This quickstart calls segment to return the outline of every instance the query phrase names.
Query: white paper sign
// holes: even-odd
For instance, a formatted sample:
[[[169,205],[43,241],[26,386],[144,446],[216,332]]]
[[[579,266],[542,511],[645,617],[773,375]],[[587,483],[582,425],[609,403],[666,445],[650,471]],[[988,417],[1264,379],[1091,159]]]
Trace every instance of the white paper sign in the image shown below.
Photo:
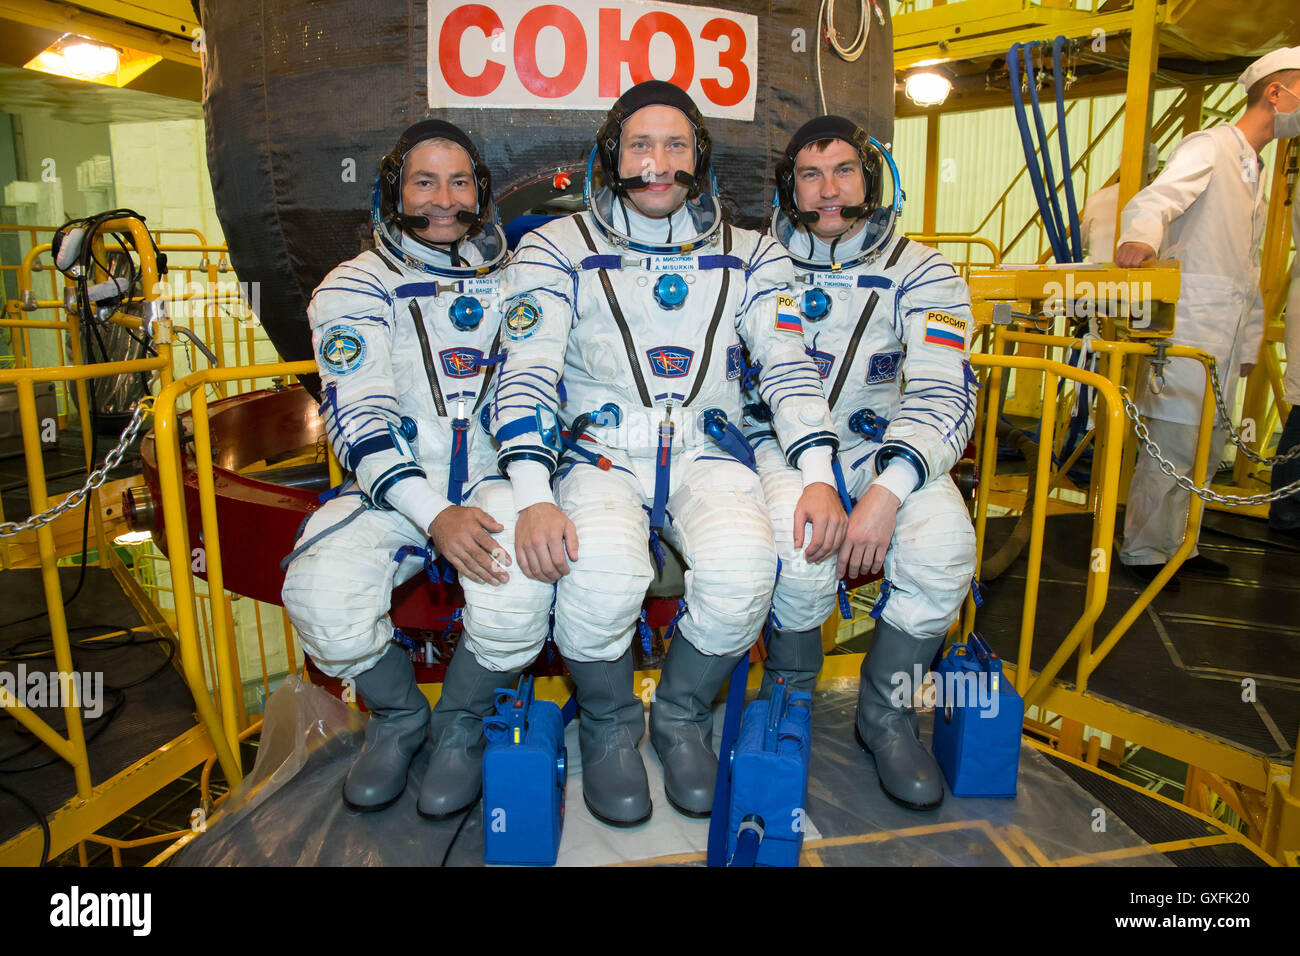
[[[629,86],[651,78],[670,81],[687,91],[705,116],[752,121],[756,102],[758,25],[756,16],[722,9],[640,0],[571,0],[565,5],[511,2],[465,3],[458,0],[428,0],[428,100],[430,108],[580,109],[606,111]]]

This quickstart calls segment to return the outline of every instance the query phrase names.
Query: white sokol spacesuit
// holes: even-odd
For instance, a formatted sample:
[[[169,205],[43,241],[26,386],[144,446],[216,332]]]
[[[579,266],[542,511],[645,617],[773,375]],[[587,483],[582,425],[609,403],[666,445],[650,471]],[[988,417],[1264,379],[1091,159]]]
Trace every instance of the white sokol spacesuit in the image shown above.
[[[361,757],[349,777],[344,799],[355,809],[380,809],[400,797],[410,759],[430,733],[438,748],[418,804],[423,814],[436,817],[460,809],[478,794],[476,721],[491,708],[492,690],[532,661],[545,639],[551,588],[514,571],[507,583],[493,587],[464,579],[464,635],[447,673],[442,699],[430,725],[427,703],[416,687],[407,651],[392,642],[394,628],[388,614],[393,588],[427,568],[435,554],[427,531],[435,518],[453,504],[480,508],[506,527],[494,538],[513,560],[514,513],[510,485],[495,474],[494,452],[480,412],[487,400],[501,323],[498,288],[506,241],[495,221],[485,168],[469,140],[452,125],[432,120],[409,129],[387,161],[376,190],[374,223],[377,247],[333,269],[313,294],[308,313],[322,387],[322,409],[329,441],[343,467],[354,475],[341,492],[308,517],[288,561],[282,601],[308,654],[331,676],[350,678],[374,716],[367,730],[367,749],[382,766],[367,773]],[[444,249],[420,241],[394,225],[396,204],[382,198],[389,170],[400,180],[405,153],[432,137],[450,140],[465,149],[482,175],[481,222],[465,241]]]
[[[576,526],[580,556],[556,585],[555,640],[576,683],[583,717],[583,795],[595,815],[618,826],[638,823],[651,812],[643,765],[635,747],[644,730],[641,701],[633,694],[631,644],[647,587],[656,574],[647,540],[653,530],[676,547],[687,564],[685,604],[651,710],[651,740],[664,762],[668,798],[681,811],[702,817],[709,812],[716,761],[709,747],[712,698],[738,659],[755,641],[768,608],[778,560],[757,474],[708,437],[702,412],[717,408],[736,426],[742,417],[741,354],[745,347],[765,365],[760,390],[771,405],[785,460],[802,466],[806,479],[833,482],[829,456],[836,442],[814,364],[805,353],[798,326],[779,315],[775,297],[792,280],[789,262],[776,242],[722,223],[711,187],[708,133],[691,99],[671,84],[653,81],[633,87],[610,112],[588,170],[588,211],[546,224],[523,240],[506,270],[502,294],[507,303],[504,344],[508,351],[493,402],[493,430],[500,444],[499,462],[517,488],[541,488],[554,470],[556,503]],[[667,105],[687,115],[695,135],[694,197],[661,220],[640,215],[623,190],[591,182],[594,175],[616,180],[622,124],[646,105]],[[579,443],[588,453],[560,452],[543,438],[556,409],[566,429],[583,413],[599,413]],[[591,462],[594,452],[613,463],[606,471]]]
[[[802,316],[807,352],[818,364],[839,441],[837,464],[844,492],[856,503],[873,483],[883,484],[900,502],[893,538],[883,560],[884,581],[872,615],[878,618],[872,652],[864,663],[857,730],[876,758],[882,785],[894,799],[917,808],[937,805],[943,794],[938,768],[899,721],[888,700],[894,674],[927,667],[957,616],[971,584],[975,561],[975,538],[967,508],[948,473],[965,449],[974,427],[977,381],[969,366],[969,337],[973,327],[968,288],[947,259],[936,251],[893,234],[901,195],[893,159],[850,120],[828,115],[809,122],[795,134],[779,166],[772,230],[790,254],[796,283],[780,307]],[[811,690],[822,661],[820,626],[836,607],[836,558],[810,564],[794,549],[792,519],[799,479],[774,452],[770,431],[750,426],[782,563],[773,601],[774,631],[769,634],[765,691],[777,675],[795,690]],[[793,180],[799,155],[815,157],[826,140],[841,140],[856,148],[863,171],[864,198],[858,227],[832,245],[799,220],[809,213],[797,207]],[[891,184],[894,196],[882,203],[885,182]]]

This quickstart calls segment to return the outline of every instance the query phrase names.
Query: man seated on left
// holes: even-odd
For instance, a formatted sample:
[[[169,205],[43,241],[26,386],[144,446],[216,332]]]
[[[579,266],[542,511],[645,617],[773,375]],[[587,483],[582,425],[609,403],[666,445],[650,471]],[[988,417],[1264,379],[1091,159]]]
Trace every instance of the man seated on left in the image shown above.
[[[508,250],[492,203],[490,174],[471,140],[451,123],[430,119],[410,127],[382,163],[372,203],[375,248],[335,268],[314,292],[308,313],[322,385],[322,413],[331,447],[354,479],[306,521],[290,558],[281,597],[305,649],[326,675],[352,680],[371,714],[363,748],[344,783],[343,800],[353,811],[383,810],[402,795],[411,761],[427,739],[434,747],[416,807],[422,815],[438,819],[472,806],[481,788],[482,719],[493,707],[495,687],[508,685],[535,657],[545,641],[553,587],[508,570],[513,565],[515,512],[510,483],[496,475],[494,450],[479,417],[488,393],[501,320],[495,287]],[[456,567],[465,596],[464,632],[432,714],[388,615],[393,588],[422,571],[436,554]]]

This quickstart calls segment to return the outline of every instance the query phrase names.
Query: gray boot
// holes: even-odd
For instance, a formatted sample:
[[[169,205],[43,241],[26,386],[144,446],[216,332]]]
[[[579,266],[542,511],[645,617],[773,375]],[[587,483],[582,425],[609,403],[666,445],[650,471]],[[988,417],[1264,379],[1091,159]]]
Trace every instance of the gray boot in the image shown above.
[[[581,662],[565,659],[566,666],[576,685],[581,718],[580,739],[584,802],[595,817],[611,826],[628,827],[645,822],[651,816],[652,806],[645,767],[637,746],[644,732],[644,707],[633,688],[633,657],[630,646],[616,662]]]
[[[855,730],[858,743],[873,755],[880,784],[885,793],[896,802],[911,809],[933,809],[941,804],[944,794],[942,772],[930,752],[920,743],[910,698],[898,706],[890,699],[899,685],[892,679],[898,672],[909,676],[903,688],[911,687],[915,665],[919,664],[924,674],[943,641],[943,637],[914,638],[884,621],[877,621],[874,642],[863,663]]]
[[[712,707],[714,699],[742,655],[714,656],[702,654],[679,634],[670,644],[650,714],[651,741],[663,764],[666,795],[675,809],[687,816],[705,818],[711,814],[718,764],[718,759],[711,747],[713,722]]]
[[[343,800],[354,811],[379,811],[391,805],[403,794],[410,764],[426,738],[430,704],[417,686],[412,665],[405,649],[391,643],[382,658],[372,667],[355,678],[356,692],[371,714],[365,730],[365,742],[344,783]]]
[[[482,755],[486,744],[482,719],[494,710],[496,688],[514,687],[519,671],[497,672],[485,668],[468,649],[462,646],[453,655],[445,674],[441,696],[433,709],[429,724],[429,738],[434,748],[421,787],[416,812],[429,819],[440,819],[462,812],[475,801],[481,792]]]
[[[767,644],[767,657],[759,699],[770,699],[773,684],[776,677],[784,678],[788,693],[801,692],[812,693],[823,662],[822,638],[820,627],[801,631],[777,630],[771,632]]]

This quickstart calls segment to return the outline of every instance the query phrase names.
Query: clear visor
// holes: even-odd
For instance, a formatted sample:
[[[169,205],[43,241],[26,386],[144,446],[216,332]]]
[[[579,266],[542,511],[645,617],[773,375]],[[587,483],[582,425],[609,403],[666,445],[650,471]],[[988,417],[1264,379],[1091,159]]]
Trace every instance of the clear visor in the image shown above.
[[[880,253],[893,238],[904,197],[895,164],[888,152],[878,147],[873,139],[870,148],[878,153],[882,160],[880,167],[882,179],[879,204],[869,209],[865,218],[856,220],[840,239],[816,236],[806,225],[796,225],[784,214],[774,196],[771,232],[789,253],[795,262],[810,268],[844,268],[863,262]],[[834,259],[830,254],[832,241],[834,245]]]
[[[716,196],[716,183],[711,174],[707,189],[694,199],[686,201],[685,207],[692,224],[691,234],[673,238],[671,242],[648,241],[627,235],[626,219],[618,208],[620,201],[605,184],[600,164],[596,160],[596,152],[594,148],[588,161],[584,192],[584,200],[598,228],[609,241],[637,251],[653,254],[676,254],[684,251],[683,247],[694,248],[712,241],[721,227],[722,219]]]
[[[372,204],[372,228],[377,243],[409,266],[434,274],[452,277],[470,277],[500,266],[508,255],[507,240],[501,228],[495,203],[489,203],[481,225],[473,228],[455,244],[460,258],[466,260],[466,249],[473,248],[482,260],[474,265],[451,266],[445,251],[401,230],[393,222],[385,221],[381,213],[380,187],[377,181]]]

